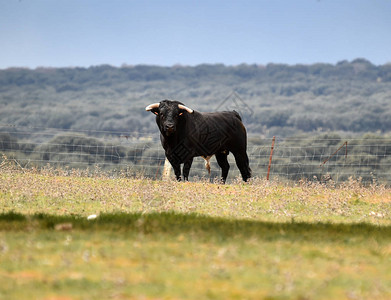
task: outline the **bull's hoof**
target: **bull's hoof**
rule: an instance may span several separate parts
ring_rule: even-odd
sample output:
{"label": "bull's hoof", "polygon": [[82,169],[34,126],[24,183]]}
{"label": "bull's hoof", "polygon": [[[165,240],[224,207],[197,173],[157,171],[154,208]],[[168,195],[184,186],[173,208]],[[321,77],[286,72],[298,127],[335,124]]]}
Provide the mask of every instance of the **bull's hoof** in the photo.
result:
{"label": "bull's hoof", "polygon": [[225,185],[224,184],[226,183],[226,179],[222,178],[221,178],[218,183],[221,184]]}

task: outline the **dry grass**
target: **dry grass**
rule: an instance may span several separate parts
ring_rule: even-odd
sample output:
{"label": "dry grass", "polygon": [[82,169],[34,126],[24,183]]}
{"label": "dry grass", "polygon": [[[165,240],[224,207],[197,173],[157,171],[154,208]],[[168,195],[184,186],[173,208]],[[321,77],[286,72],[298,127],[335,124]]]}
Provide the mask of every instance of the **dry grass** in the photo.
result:
{"label": "dry grass", "polygon": [[[127,178],[126,173],[113,178],[97,169],[90,171],[54,169],[49,166],[41,170],[23,169],[8,160],[3,160],[0,167],[0,258],[0,299],[109,299],[376,299],[391,299],[390,272],[391,189],[379,184],[365,186],[355,179],[338,186],[307,182],[292,184],[256,179],[247,184],[239,182],[229,185],[212,184],[206,181],[180,183],[172,181],[155,181],[144,178]],[[87,220],[87,215],[98,214],[95,220]]]}
{"label": "dry grass", "polygon": [[141,213],[174,211],[180,213],[197,213],[210,216],[279,222],[291,221],[318,222],[364,222],[387,225],[391,224],[391,189],[376,183],[365,187],[359,180],[351,180],[338,186],[331,183],[326,185],[315,182],[300,182],[293,185],[276,181],[270,182],[263,179],[254,179],[248,184],[243,184],[239,181],[230,185],[212,184],[206,181],[180,183],[173,181],[155,181],[144,178],[126,178],[125,173],[114,178],[105,174],[97,168],[91,172],[87,171],[54,169],[49,166],[41,170],[23,170],[4,159],[0,169],[0,196],[2,203],[1,212],[13,211],[28,214],[38,213],[87,215],[112,212]]}

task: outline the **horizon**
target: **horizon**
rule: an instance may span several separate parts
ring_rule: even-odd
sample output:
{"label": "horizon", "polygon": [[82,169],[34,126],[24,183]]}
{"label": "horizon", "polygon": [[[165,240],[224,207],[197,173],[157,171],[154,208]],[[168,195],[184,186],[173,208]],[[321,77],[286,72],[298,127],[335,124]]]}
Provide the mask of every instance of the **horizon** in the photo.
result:
{"label": "horizon", "polygon": [[221,65],[225,67],[237,67],[242,65],[247,66],[252,66],[263,67],[265,68],[270,65],[283,65],[291,67],[296,66],[308,66],[320,64],[323,65],[328,65],[337,66],[338,64],[346,62],[350,64],[358,60],[363,60],[369,63],[374,66],[384,66],[391,65],[391,62],[387,62],[383,64],[375,64],[368,59],[359,57],[351,60],[344,59],[335,63],[320,62],[308,63],[309,64],[301,63],[295,63],[291,64],[285,63],[278,63],[270,62],[266,64],[258,64],[254,63],[250,64],[246,63],[241,63],[233,65],[221,63],[202,63],[195,65],[190,65],[178,64],[170,65],[164,66],[166,65],[142,64],[144,63],[131,65],[125,63],[119,66],[110,64],[104,64],[85,66],[62,66],[58,67],[52,66],[38,66],[33,68],[25,66],[13,66],[5,68],[0,68],[0,70],[4,71],[9,70],[22,70],[24,69],[33,71],[43,69],[85,69],[102,67],[107,66],[114,68],[134,68],[140,66],[150,67],[167,68],[194,68],[205,65],[210,66],[217,66]]}

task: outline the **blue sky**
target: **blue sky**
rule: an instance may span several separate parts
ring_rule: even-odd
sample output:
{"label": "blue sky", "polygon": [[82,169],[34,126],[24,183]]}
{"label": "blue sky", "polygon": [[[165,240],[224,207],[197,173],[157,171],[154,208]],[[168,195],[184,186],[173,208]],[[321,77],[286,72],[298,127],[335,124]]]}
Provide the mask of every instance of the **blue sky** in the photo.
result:
{"label": "blue sky", "polygon": [[114,66],[143,64],[169,66],[177,64],[190,65],[222,63],[227,65],[280,63],[295,64],[309,64],[319,62],[331,63],[358,58],[366,58],[376,65],[391,62],[391,0],[285,0],[195,1],[177,0],[153,1],[89,0],[0,0],[0,68],[17,67],[87,67],[93,65],[109,64]]}

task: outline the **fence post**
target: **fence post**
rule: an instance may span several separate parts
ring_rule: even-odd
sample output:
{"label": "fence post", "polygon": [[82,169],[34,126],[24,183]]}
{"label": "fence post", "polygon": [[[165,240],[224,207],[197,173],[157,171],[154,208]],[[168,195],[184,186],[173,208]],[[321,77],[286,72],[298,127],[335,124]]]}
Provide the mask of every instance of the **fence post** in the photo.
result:
{"label": "fence post", "polygon": [[164,180],[168,180],[170,177],[171,169],[171,165],[167,158],[166,157],[163,170],[163,174],[162,179]]}
{"label": "fence post", "polygon": [[269,162],[267,174],[267,180],[269,180],[269,177],[271,166],[273,153],[275,141],[275,136],[273,136],[270,155],[269,160]]}

